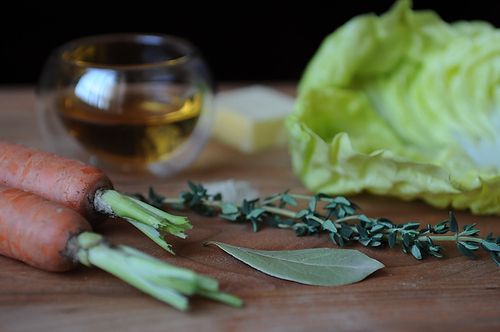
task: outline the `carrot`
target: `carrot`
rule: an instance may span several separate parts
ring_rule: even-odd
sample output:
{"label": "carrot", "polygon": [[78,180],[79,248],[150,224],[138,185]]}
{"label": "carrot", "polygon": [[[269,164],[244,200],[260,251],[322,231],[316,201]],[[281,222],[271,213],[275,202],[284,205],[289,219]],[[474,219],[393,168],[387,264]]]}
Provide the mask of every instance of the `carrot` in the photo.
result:
{"label": "carrot", "polygon": [[91,221],[102,219],[97,217],[104,215],[122,217],[128,221],[165,249],[172,252],[171,247],[164,239],[164,234],[169,233],[182,238],[186,237],[184,231],[193,228],[186,218],[169,214],[114,190],[111,181],[101,170],[78,161],[64,158],[48,152],[38,151],[19,145],[0,141],[0,184],[25,190],[62,204],[76,211]]}
{"label": "carrot", "polygon": [[0,187],[0,254],[20,260],[35,267],[49,271],[65,271],[74,267],[75,263],[73,258],[74,253],[68,245],[79,233],[91,230],[89,223],[75,211],[32,194],[16,189]]}
{"label": "carrot", "polygon": [[92,199],[97,191],[101,189],[113,189],[110,179],[100,170],[86,165],[80,161],[65,159],[53,154],[35,151],[19,145],[0,142],[0,167],[2,171],[0,177],[0,183],[35,193],[53,201],[59,202],[75,210],[85,217],[95,221],[96,212],[92,205]]}
{"label": "carrot", "polygon": [[101,235],[90,232],[91,226],[81,215],[71,209],[33,194],[17,189],[0,186],[0,254],[16,259],[43,270],[57,272],[70,270],[80,263],[90,267],[96,266],[114,275],[150,295],[179,309],[185,310],[188,306],[188,295],[198,294],[234,306],[241,306],[241,300],[231,295],[219,291],[218,281],[189,270],[170,265],[129,247],[123,246],[111,247]]}

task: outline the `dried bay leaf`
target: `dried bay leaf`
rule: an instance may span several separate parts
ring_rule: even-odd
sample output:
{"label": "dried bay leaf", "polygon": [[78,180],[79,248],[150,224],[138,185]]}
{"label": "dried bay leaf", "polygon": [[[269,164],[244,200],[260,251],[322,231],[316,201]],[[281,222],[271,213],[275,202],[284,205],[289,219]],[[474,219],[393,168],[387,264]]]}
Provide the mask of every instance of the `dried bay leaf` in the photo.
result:
{"label": "dried bay leaf", "polygon": [[239,247],[215,241],[210,241],[206,244],[211,244],[216,246],[237,259],[258,270],[269,275],[279,278],[309,285],[332,286],[344,285],[354,283],[362,280],[372,273],[385,266],[382,263],[367,256],[358,250],[346,249],[317,248],[297,250],[289,250],[275,251],[261,250]]}

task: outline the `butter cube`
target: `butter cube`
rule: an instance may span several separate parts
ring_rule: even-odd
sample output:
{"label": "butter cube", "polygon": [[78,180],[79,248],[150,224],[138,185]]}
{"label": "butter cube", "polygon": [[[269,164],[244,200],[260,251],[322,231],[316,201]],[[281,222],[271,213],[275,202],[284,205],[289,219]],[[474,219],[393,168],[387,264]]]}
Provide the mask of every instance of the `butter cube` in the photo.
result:
{"label": "butter cube", "polygon": [[214,137],[220,141],[233,147],[245,153],[251,153],[271,148],[285,145],[287,141],[287,135],[284,126],[284,121],[286,117],[293,109],[294,99],[275,90],[264,86],[255,85],[248,87],[236,89],[219,93],[215,98],[216,113],[214,133]]}

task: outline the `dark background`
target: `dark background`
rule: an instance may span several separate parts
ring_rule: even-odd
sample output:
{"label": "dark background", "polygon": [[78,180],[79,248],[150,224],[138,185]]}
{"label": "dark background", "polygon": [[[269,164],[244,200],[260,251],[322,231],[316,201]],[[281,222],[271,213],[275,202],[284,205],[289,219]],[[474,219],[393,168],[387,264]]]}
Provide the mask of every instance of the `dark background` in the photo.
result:
{"label": "dark background", "polygon": [[[117,32],[144,32],[172,34],[187,38],[198,47],[210,66],[217,81],[243,81],[298,80],[307,62],[314,53],[323,38],[355,15],[369,12],[384,13],[394,1],[330,1],[318,2],[297,0],[293,2],[232,2],[222,5],[196,1],[177,3],[170,1],[157,1],[153,2],[134,0],[112,4],[103,0],[99,2],[81,2],[67,1],[57,5],[42,1],[35,4],[11,1],[9,6],[2,8],[0,59],[1,66],[0,84],[32,84],[36,82],[44,61],[54,48],[72,39],[89,35]],[[465,20],[486,20],[500,27],[500,1],[446,1],[414,0],[414,9],[435,9],[446,21]]]}

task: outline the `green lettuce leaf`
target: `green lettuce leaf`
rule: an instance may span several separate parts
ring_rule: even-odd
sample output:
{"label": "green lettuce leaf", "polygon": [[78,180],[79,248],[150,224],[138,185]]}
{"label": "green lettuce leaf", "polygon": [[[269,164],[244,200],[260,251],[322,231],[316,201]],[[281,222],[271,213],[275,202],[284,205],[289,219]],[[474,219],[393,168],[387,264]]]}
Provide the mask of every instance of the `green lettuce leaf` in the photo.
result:
{"label": "green lettuce leaf", "polygon": [[379,194],[396,196],[406,200],[420,198],[435,206],[442,207],[451,206],[481,214],[500,214],[500,31],[484,22],[459,22],[448,24],[432,11],[412,11],[410,1],[400,0],[387,13],[379,17],[371,14],[355,17],[326,38],[306,69],[300,84],[294,112],[287,119],[293,169],[311,191],[339,194],[351,194],[363,191]]}

